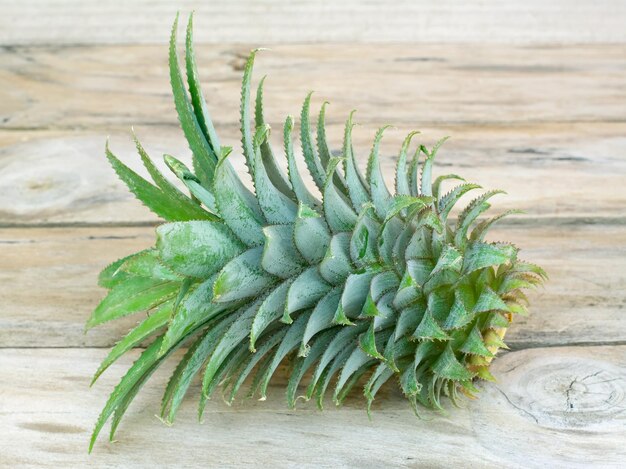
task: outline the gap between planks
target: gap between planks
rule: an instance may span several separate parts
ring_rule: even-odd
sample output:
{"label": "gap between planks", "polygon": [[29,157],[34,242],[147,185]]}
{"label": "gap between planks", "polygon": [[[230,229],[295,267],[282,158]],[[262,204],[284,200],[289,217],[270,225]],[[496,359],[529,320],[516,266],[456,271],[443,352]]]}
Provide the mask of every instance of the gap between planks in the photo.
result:
{"label": "gap between planks", "polygon": [[[594,217],[586,216],[556,217],[546,216],[542,217],[534,216],[523,216],[519,218],[505,218],[498,222],[499,226],[506,227],[558,227],[575,226],[579,225],[586,226],[590,225],[621,226],[626,225],[626,216],[614,216]],[[154,228],[166,222],[162,220],[156,220],[152,221],[146,220],[147,221],[129,222],[44,222],[22,223],[0,222],[0,229],[39,229],[46,228],[50,229],[61,228],[139,228],[147,227]],[[453,217],[449,217],[450,223],[454,224],[456,219]],[[479,222],[485,218],[479,218]]]}

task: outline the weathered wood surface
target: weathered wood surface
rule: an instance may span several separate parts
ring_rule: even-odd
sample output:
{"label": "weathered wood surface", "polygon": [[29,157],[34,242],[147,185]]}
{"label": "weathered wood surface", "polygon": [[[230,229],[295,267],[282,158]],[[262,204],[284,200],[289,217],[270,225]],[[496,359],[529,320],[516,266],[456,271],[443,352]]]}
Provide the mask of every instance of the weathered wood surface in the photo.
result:
{"label": "weathered wood surface", "polygon": [[203,41],[219,42],[228,41],[300,42],[339,41],[380,42],[561,43],[626,42],[626,32],[623,26],[626,18],[626,7],[621,0],[599,0],[592,2],[569,0],[553,0],[549,2],[538,0],[491,0],[476,2],[457,0],[397,0],[392,3],[354,0],[339,2],[331,0],[319,0],[315,2],[280,0],[185,0],[173,3],[166,0],[111,0],[104,2],[73,0],[27,0],[19,2],[1,0],[0,43],[16,44],[131,43],[146,43],[163,42],[177,10],[186,13],[196,9],[198,28],[197,37]]}
{"label": "weathered wood surface", "polygon": [[[382,145],[384,170],[390,175],[401,140],[410,130],[421,129],[423,143],[430,144],[445,135],[453,136],[439,156],[438,171],[458,172],[489,189],[504,186],[510,194],[499,202],[499,208],[524,208],[532,217],[623,217],[626,195],[621,183],[626,177],[626,49],[622,46],[587,46],[559,48],[476,46],[469,55],[463,46],[424,45],[417,48],[397,45],[371,46],[347,44],[338,46],[280,46],[257,57],[256,77],[269,74],[266,90],[268,120],[274,124],[273,140],[280,150],[281,125],[287,114],[299,115],[301,101],[309,89],[317,89],[316,104],[327,98],[332,104],[328,111],[329,135],[336,151],[341,148],[343,121],[352,107],[358,107],[355,147],[364,162],[377,127],[390,122],[398,127],[388,131]],[[189,152],[179,130],[169,89],[165,47],[131,46],[15,48],[0,50],[0,79],[5,85],[0,90],[0,224],[143,222],[156,219],[135,201],[108,167],[102,151],[107,134],[113,149],[134,168],[140,166],[129,137],[131,124],[156,159],[166,152],[186,157]],[[213,117],[224,141],[235,146],[234,161],[241,166],[238,131],[238,104],[242,65],[247,46],[198,46],[200,69]]]}
{"label": "weathered wood surface", "polygon": [[[87,227],[83,228],[32,228],[0,230],[0,258],[4,261],[0,273],[0,347],[95,347],[110,346],[137,321],[140,314],[84,332],[85,321],[106,291],[96,286],[98,272],[113,260],[154,245],[154,229],[150,227]],[[531,316],[518,318],[507,336],[507,342],[513,349],[572,344],[599,344],[626,343],[624,316],[626,309],[626,225],[573,225],[568,224],[557,226],[505,226],[493,230],[492,240],[509,240],[523,249],[519,257],[540,264],[549,272],[550,280],[546,287],[530,293]]]}
{"label": "weathered wood surface", "polygon": [[[401,0],[391,8],[380,2],[207,1],[94,2],[26,0],[18,3],[0,0],[0,343],[0,467],[136,467],[153,466],[392,467],[621,467],[626,459],[626,217],[626,28],[626,3],[616,0],[591,2],[558,1],[417,2]],[[531,294],[531,316],[518,319],[506,337],[513,350],[493,362],[498,384],[485,384],[480,399],[441,417],[425,413],[427,420],[417,420],[393,385],[384,389],[375,403],[373,421],[367,419],[358,391],[343,408],[317,412],[310,403],[293,412],[286,409],[278,379],[266,402],[246,401],[229,408],[218,399],[209,403],[204,426],[196,423],[195,399],[186,400],[173,429],[154,418],[168,370],[160,370],[131,407],[114,445],[100,440],[92,457],[86,454],[88,436],[106,397],[137,352],[112,367],[92,391],[87,384],[106,350],[137,318],[83,332],[84,322],[105,291],[95,286],[97,272],[112,260],[153,244],[156,218],[129,195],[104,161],[103,146],[108,134],[114,151],[134,168],[140,168],[128,134],[132,124],[153,157],[166,152],[189,158],[189,152],[177,124],[168,83],[166,39],[176,7],[184,13],[195,8],[198,62],[210,108],[223,140],[235,146],[234,163],[241,170],[237,116],[242,65],[250,47],[281,44],[258,56],[255,77],[267,74],[266,109],[277,147],[285,115],[298,115],[303,97],[312,88],[316,105],[329,99],[328,130],[336,151],[340,148],[343,121],[352,107],[358,107],[355,146],[363,164],[377,126],[394,123],[383,142],[383,168],[390,180],[396,150],[407,131],[422,130],[422,142],[429,145],[445,134],[453,137],[439,154],[437,172],[456,172],[488,188],[505,188],[510,195],[494,200],[495,211],[522,207],[528,214],[502,224],[491,237],[518,243],[524,258],[542,264],[552,276],[545,288]],[[303,46],[295,42],[338,42]]]}
{"label": "weathered wood surface", "polygon": [[[626,52],[622,45],[587,45],[558,47],[478,45],[377,45],[348,43],[335,45],[280,45],[258,54],[254,70],[257,79],[267,74],[266,91],[267,111],[281,123],[288,112],[299,114],[300,104],[309,90],[316,90],[318,100],[326,99],[333,102],[328,114],[329,123],[342,123],[351,109],[359,108],[358,122],[379,126],[383,123],[420,127],[425,125],[446,128],[463,125],[505,127],[526,124],[624,122],[624,78],[626,74]],[[3,67],[0,76],[6,85],[2,89],[2,127],[6,129],[33,129],[127,128],[132,125],[177,125],[172,102],[167,64],[167,46],[123,46],[13,47],[0,49]],[[237,124],[242,70],[250,49],[260,44],[196,44],[196,56],[208,103],[217,127]]]}
{"label": "weathered wood surface", "polygon": [[[424,143],[431,144],[440,136],[451,134],[452,138],[439,153],[435,174],[460,173],[469,181],[479,183],[486,189],[505,188],[508,193],[493,200],[496,210],[519,208],[526,210],[525,219],[564,219],[583,217],[603,220],[608,217],[623,219],[626,199],[623,183],[626,177],[626,124],[578,124],[516,129],[475,128],[471,129],[424,129]],[[0,226],[49,224],[114,223],[121,224],[155,222],[157,217],[138,202],[114,174],[104,156],[104,143],[108,131],[0,131],[0,186]],[[187,162],[189,152],[178,129],[171,127],[136,127],[137,134],[152,156],[160,163],[164,152],[182,156]],[[129,131],[109,132],[111,149],[131,167],[146,175],[134,148]],[[393,169],[403,132],[389,130],[383,143],[384,154],[382,164],[389,182],[393,181]],[[364,167],[375,130],[372,126],[355,128],[355,145]],[[224,140],[237,145],[238,141],[233,129],[222,133]],[[337,149],[340,145],[340,125],[330,127]],[[243,175],[243,158],[238,151],[231,159]],[[276,134],[273,139],[278,150],[282,148]],[[166,174],[171,174],[160,164]]]}
{"label": "weathered wood surface", "polygon": [[[373,405],[372,421],[367,420],[362,396],[356,390],[341,409],[328,402],[323,413],[316,410],[312,402],[299,404],[297,410],[286,409],[281,380],[272,386],[265,402],[241,401],[229,407],[218,398],[208,402],[202,426],[197,421],[198,384],[192,387],[173,427],[167,427],[154,416],[169,372],[162,369],[145,385],[119,429],[115,444],[99,441],[92,456],[87,456],[87,440],[105,398],[132,357],[111,368],[90,391],[89,380],[106,351],[96,349],[0,349],[0,380],[14,384],[3,392],[0,408],[4,438],[0,438],[0,461],[40,467],[174,467],[441,467],[584,468],[594,463],[602,467],[620,467],[626,457],[626,346],[541,348],[508,353],[498,358],[493,367],[499,383],[485,384],[478,400],[468,401],[464,409],[449,408],[448,417],[425,412],[419,421],[393,386],[385,387]],[[40,383],[48,383],[44,391]]]}

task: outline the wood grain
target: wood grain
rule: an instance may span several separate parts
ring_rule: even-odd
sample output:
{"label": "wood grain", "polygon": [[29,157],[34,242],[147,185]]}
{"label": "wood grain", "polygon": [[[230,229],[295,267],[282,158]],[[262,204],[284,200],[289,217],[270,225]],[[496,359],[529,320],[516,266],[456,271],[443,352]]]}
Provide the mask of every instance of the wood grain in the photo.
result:
{"label": "wood grain", "polygon": [[[626,214],[626,4],[619,0],[577,2],[570,0],[398,1],[393,4],[357,0],[312,2],[280,0],[151,1],[0,0],[0,309],[0,467],[270,466],[275,467],[622,467],[626,458]],[[364,166],[374,132],[383,124],[394,124],[382,143],[382,169],[390,181],[398,147],[407,131],[422,130],[421,143],[429,145],[445,135],[453,136],[438,156],[437,174],[457,173],[488,188],[504,188],[510,195],[494,200],[495,211],[521,207],[528,213],[498,226],[491,238],[516,242],[525,259],[542,264],[552,277],[544,289],[531,293],[531,316],[517,319],[506,338],[513,351],[498,357],[492,368],[499,382],[483,385],[481,398],[442,417],[427,413],[417,421],[395,386],[384,388],[374,404],[374,420],[368,421],[359,392],[354,392],[343,408],[318,412],[308,403],[291,412],[284,406],[283,373],[271,388],[267,402],[245,401],[228,408],[219,398],[209,402],[204,425],[196,424],[196,399],[185,400],[175,426],[169,429],[154,417],[173,360],[150,381],[131,408],[114,444],[100,441],[93,456],[87,456],[88,436],[109,392],[139,351],[135,350],[112,367],[90,392],[87,384],[107,350],[141,315],[83,332],[85,320],[105,292],[96,286],[97,272],[114,259],[153,245],[156,218],[132,197],[104,161],[103,148],[107,135],[116,154],[144,175],[128,134],[132,124],[153,158],[166,152],[189,160],[189,152],[178,125],[170,93],[166,43],[176,7],[184,14],[196,9],[196,49],[204,90],[222,141],[234,146],[233,163],[244,174],[238,131],[240,81],[246,56],[251,47],[275,45],[257,57],[255,78],[267,74],[265,107],[277,149],[285,115],[298,115],[303,97],[314,88],[314,112],[323,100],[332,101],[326,121],[334,152],[340,150],[344,119],[355,106],[359,109],[353,143]]]}
{"label": "wood grain", "polygon": [[[0,230],[0,259],[4,260],[0,275],[0,347],[57,347],[110,346],[138,320],[138,315],[93,329],[86,336],[83,331],[86,318],[106,292],[96,286],[97,273],[113,260],[154,245],[153,227],[92,227],[88,228],[33,228]],[[512,241],[522,249],[521,258],[542,265],[552,277],[545,288],[531,293],[531,316],[519,318],[506,337],[510,347],[518,348],[579,343],[587,344],[626,343],[626,330],[623,326],[626,303],[626,226],[565,225],[544,227],[506,226],[495,229],[491,239]]]}
{"label": "wood grain", "polygon": [[[317,104],[325,99],[333,103],[328,116],[330,122],[342,123],[351,109],[358,108],[358,122],[380,126],[387,123],[413,128],[427,126],[450,129],[460,125],[502,126],[556,123],[625,122],[626,51],[622,45],[584,45],[561,47],[478,45],[348,44],[278,45],[258,55],[255,67],[255,78],[268,74],[265,96],[270,123],[282,124],[287,113],[298,114],[306,92],[315,90]],[[49,129],[110,128],[160,124],[177,125],[169,83],[166,46],[119,46],[15,47],[0,49],[0,80],[5,84],[0,91],[3,104],[0,120],[4,129],[44,128]],[[250,49],[263,44],[244,44],[196,45],[196,57],[207,100],[218,128],[237,126],[242,69]]]}
{"label": "wood grain", "polygon": [[[354,105],[359,105],[354,143],[363,166],[377,126],[391,122],[399,127],[386,133],[382,148],[384,170],[390,180],[400,142],[411,129],[422,129],[421,141],[428,146],[446,134],[453,137],[440,153],[438,172],[457,172],[487,188],[505,188],[510,194],[497,205],[502,209],[523,208],[533,217],[623,217],[626,194],[622,181],[626,178],[626,96],[622,86],[626,79],[626,53],[623,47],[597,46],[558,48],[479,46],[468,57],[466,48],[459,46],[422,46],[417,54],[413,47],[397,45],[345,46],[282,46],[258,57],[257,77],[269,72],[266,94],[268,119],[274,124],[273,141],[280,150],[281,122],[288,113],[298,115],[301,99],[310,87],[319,90],[316,103],[328,97],[333,103],[328,112],[328,130],[335,152],[341,149],[343,119]],[[102,155],[105,138],[109,134],[113,149],[134,168],[140,166],[128,134],[132,124],[154,158],[165,152],[188,158],[189,152],[177,124],[168,86],[164,47],[112,46],[108,47],[19,48],[0,50],[0,80],[7,85],[0,88],[0,177],[0,223],[4,225],[48,223],[140,223],[155,220],[116,179]],[[242,171],[237,119],[240,79],[245,48],[240,46],[200,47],[199,60],[209,102],[223,140],[235,147],[234,161]]]}
{"label": "wood grain", "polygon": [[39,467],[72,467],[90,465],[101,467],[138,466],[190,466],[231,467],[235,466],[310,467],[510,467],[514,468],[551,467],[558,468],[619,467],[626,455],[622,442],[626,437],[626,346],[605,347],[569,347],[527,350],[505,354],[493,363],[498,383],[483,385],[479,399],[458,410],[447,405],[447,417],[425,412],[423,421],[416,418],[395,386],[384,387],[374,404],[372,421],[368,420],[359,391],[354,391],[344,407],[337,409],[328,401],[325,412],[316,411],[312,403],[301,404],[293,411],[286,409],[280,375],[270,390],[267,401],[240,401],[229,407],[218,398],[209,401],[202,426],[196,422],[198,384],[192,387],[173,427],[165,426],[154,417],[172,362],[156,373],[133,403],[119,429],[115,444],[107,443],[105,434],[90,457],[86,452],[90,431],[109,392],[133,357],[128,357],[112,367],[90,391],[89,377],[105,354],[101,349],[5,349],[0,351],[0,380],[13,383],[0,402],[1,427],[0,454],[14,465],[35,465]]}
{"label": "wood grain", "polygon": [[[526,210],[525,220],[562,219],[580,217],[623,219],[626,193],[622,183],[626,178],[626,124],[582,125],[552,126],[519,129],[465,128],[450,133],[454,136],[439,153],[434,174],[457,173],[487,189],[504,188],[508,194],[494,199],[494,206],[498,211],[515,208]],[[157,217],[141,204],[117,178],[104,156],[104,134],[91,131],[0,131],[0,196],[0,224],[6,226],[16,225],[100,223],[138,223],[155,222]],[[138,127],[135,131],[158,164],[163,153],[175,154],[190,162],[189,152],[179,130],[172,127]],[[131,140],[129,131],[110,133],[111,148],[128,165],[147,177]],[[389,184],[393,184],[396,157],[404,132],[389,129],[382,145],[382,165]],[[355,147],[364,168],[375,129],[371,126],[360,126],[355,131]],[[424,143],[432,144],[437,136],[446,135],[442,129],[424,129]],[[231,158],[243,179],[247,177],[240,150]],[[340,125],[333,125],[328,129],[334,136],[335,150],[340,151]],[[232,130],[222,134],[224,141],[237,145],[237,136]],[[273,139],[279,152],[282,146],[276,134]],[[172,174],[161,163],[164,174]]]}
{"label": "wood grain", "polygon": [[18,3],[4,0],[0,3],[3,13],[0,19],[0,42],[9,44],[144,43],[164,42],[177,10],[185,15],[195,9],[198,40],[219,43],[226,41],[301,42],[338,41],[379,42],[564,43],[606,42],[626,42],[626,33],[623,27],[626,16],[625,4],[618,0],[600,0],[593,2],[578,2],[570,0],[554,0],[548,3],[537,0],[484,0],[480,2],[464,2],[460,0],[441,0],[433,3],[423,0],[398,0],[392,3],[352,0],[337,3],[330,0],[319,0],[315,2],[280,0],[215,0],[208,2],[197,0],[184,0],[173,4],[165,0],[146,0],[97,2],[93,0],[27,0]]}

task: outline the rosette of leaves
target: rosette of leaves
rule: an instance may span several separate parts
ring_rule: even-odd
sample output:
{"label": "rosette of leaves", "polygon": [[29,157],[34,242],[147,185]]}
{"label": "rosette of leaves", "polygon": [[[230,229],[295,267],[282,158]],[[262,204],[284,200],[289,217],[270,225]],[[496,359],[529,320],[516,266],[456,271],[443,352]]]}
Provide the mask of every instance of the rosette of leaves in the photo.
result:
{"label": "rosette of leaves", "polygon": [[[490,243],[483,240],[491,225],[509,213],[478,219],[490,207],[489,199],[501,191],[486,192],[471,201],[453,221],[449,215],[461,197],[480,187],[452,174],[432,178],[433,161],[443,140],[429,150],[422,145],[409,153],[415,132],[408,135],[399,151],[393,190],[386,185],[379,163],[379,146],[386,126],[377,131],[364,174],[358,167],[351,140],[352,114],[348,117],[340,157],[331,153],[325,132],[325,103],[313,125],[310,121],[310,93],[305,99],[300,118],[300,141],[306,167],[317,189],[308,189],[294,155],[294,119],[288,116],[283,127],[286,174],[278,163],[263,113],[263,80],[258,86],[255,103],[251,103],[251,77],[256,50],[251,53],[244,69],[241,99],[241,143],[254,190],[247,189],[229,162],[230,147],[222,146],[207,110],[194,61],[191,17],[186,32],[185,74],[180,67],[176,44],[177,20],[172,31],[169,56],[172,91],[179,120],[193,156],[193,169],[167,154],[164,161],[189,192],[185,194],[160,173],[137,140],[137,150],[153,182],[149,182],[127,167],[107,147],[106,155],[119,177],[146,206],[167,222],[156,228],[156,246],[118,260],[103,270],[98,282],[110,291],[88,319],[88,328],[132,314],[148,312],[112,349],[96,373],[94,381],[119,357],[140,344],[149,343],[115,388],[96,423],[90,450],[105,422],[112,418],[111,439],[130,403],[153,372],[178,348],[186,348],[166,387],[161,406],[161,418],[171,423],[195,376],[201,377],[199,416],[218,387],[230,403],[246,383],[250,394],[263,397],[279,365],[288,364],[287,403],[293,407],[298,397],[315,398],[320,407],[328,390],[338,405],[355,385],[364,386],[367,409],[383,384],[394,378],[416,412],[420,405],[441,410],[444,395],[456,403],[461,394],[474,395],[474,379],[493,380],[488,368],[514,315],[526,313],[527,300],[523,290],[540,284],[546,275],[540,267],[519,259],[517,247],[506,243]],[[445,194],[442,188],[445,180],[459,180],[458,185]]]}

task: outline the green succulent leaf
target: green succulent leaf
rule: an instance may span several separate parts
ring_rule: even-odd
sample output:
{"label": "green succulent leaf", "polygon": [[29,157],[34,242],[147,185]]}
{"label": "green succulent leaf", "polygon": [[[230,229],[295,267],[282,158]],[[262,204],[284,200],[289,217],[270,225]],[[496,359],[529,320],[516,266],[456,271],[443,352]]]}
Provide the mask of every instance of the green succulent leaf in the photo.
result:
{"label": "green succulent leaf", "polygon": [[184,164],[172,156],[170,155],[164,155],[164,160],[166,164],[170,169],[185,185],[189,190],[192,196],[206,207],[213,213],[217,211],[214,195],[203,185],[199,178],[194,175]]}
{"label": "green succulent leaf", "polygon": [[157,339],[145,350],[129,369],[112,393],[109,398],[96,423],[89,445],[89,452],[91,452],[99,433],[106,422],[114,412],[121,408],[125,409],[124,400],[129,393],[136,393],[134,389],[136,385],[141,386],[145,381],[155,370],[155,365],[163,358],[159,358],[158,351],[160,348],[160,339]]}
{"label": "green succulent leaf", "polygon": [[[331,157],[332,157],[332,153],[329,147],[326,136],[326,130],[325,117],[326,107],[329,103],[326,101],[321,106],[318,118],[316,132],[317,142],[317,146],[318,152],[322,166],[325,170]],[[345,181],[342,182],[345,188]]]}
{"label": "green succulent leaf", "polygon": [[190,347],[172,376],[162,400],[161,414],[169,424],[173,422],[178,409],[194,378],[200,371],[208,358],[215,350],[221,337],[224,333],[227,327],[232,324],[234,318],[229,318],[225,320],[220,321],[211,328]]}
{"label": "green succulent leaf", "polygon": [[300,134],[304,159],[311,175],[315,183],[320,191],[323,188],[325,179],[325,172],[318,157],[315,153],[311,139],[310,118],[310,104],[312,93],[311,91],[305,99],[301,113],[301,132]]}
{"label": "green succulent leaf", "polygon": [[264,299],[255,315],[251,328],[250,335],[250,348],[251,352],[255,352],[255,344],[257,339],[267,327],[282,316],[284,310],[288,292],[292,282],[290,279],[282,283],[278,286]]}
{"label": "green succulent leaf", "polygon": [[391,126],[385,126],[377,131],[368,162],[367,171],[367,177],[370,189],[371,197],[373,203],[380,218],[384,218],[388,211],[391,195],[387,187],[380,167],[379,156],[379,147],[384,131]]}
{"label": "green succulent leaf", "polygon": [[264,270],[269,273],[282,278],[290,278],[304,269],[305,261],[300,254],[295,245],[292,233],[292,227],[289,225],[269,225],[263,229],[266,239],[261,263]]}
{"label": "green succulent leaf", "polygon": [[262,245],[264,238],[262,231],[265,221],[256,197],[247,189],[226,160],[227,154],[221,158],[216,167],[213,188],[213,192],[220,215],[224,221],[233,231],[239,239],[249,246]]}
{"label": "green succulent leaf", "polygon": [[107,143],[106,155],[111,165],[119,177],[142,203],[156,214],[164,219],[168,221],[185,221],[195,219],[218,220],[216,216],[204,210],[199,205],[192,205],[191,199],[186,199],[189,201],[181,201],[181,197],[173,198],[158,187],[152,184],[147,181],[121,162],[109,149]]}
{"label": "green succulent leaf", "polygon": [[432,196],[432,170],[435,156],[438,150],[449,137],[444,137],[435,144],[433,148],[429,152],[422,144],[421,148],[422,152],[426,154],[427,157],[424,162],[422,168],[421,181],[421,194],[425,196]]}
{"label": "green succulent leaf", "polygon": [[477,326],[475,326],[465,340],[459,349],[460,351],[470,355],[476,355],[486,357],[493,357],[493,355],[488,349],[484,342],[483,338]]}
{"label": "green succulent leaf", "polygon": [[372,205],[364,208],[359,217],[351,236],[350,245],[350,254],[351,258],[355,264],[363,267],[371,264],[377,262],[379,254],[376,241],[380,233],[380,223],[376,220]]}
{"label": "green succulent leaf", "polygon": [[[207,363],[202,380],[202,387],[203,395],[207,398],[210,396],[209,389],[219,370],[220,366],[232,351],[239,346],[244,346],[243,342],[249,335],[254,318],[260,305],[260,300],[256,300],[251,306],[242,308],[233,313],[236,317],[219,340]],[[248,344],[245,344],[245,348],[248,349]]]}
{"label": "green succulent leaf", "polygon": [[298,386],[306,372],[313,366],[324,352],[328,345],[335,335],[334,330],[330,330],[318,335],[314,341],[313,345],[307,348],[307,355],[298,357],[291,374],[289,380],[287,387],[287,401],[290,408],[295,407],[296,399],[296,394],[298,390]]}
{"label": "green succulent leaf", "polygon": [[333,176],[341,160],[342,159],[333,157],[329,163],[326,177],[326,181],[323,188],[323,206],[326,219],[329,226],[334,233],[352,231],[357,222],[358,218],[344,194],[337,189],[333,182]]}
{"label": "green succulent leaf", "polygon": [[159,252],[155,249],[146,249],[126,258],[117,267],[118,273],[126,274],[131,276],[151,278],[174,281],[182,281],[184,277],[165,266],[159,257]]}
{"label": "green succulent leaf", "polygon": [[276,277],[263,269],[262,262],[263,248],[259,247],[250,249],[227,263],[218,274],[213,287],[213,301],[222,303],[235,301],[256,296],[260,294],[275,283]]}
{"label": "green succulent leaf", "polygon": [[166,325],[172,312],[172,306],[173,302],[171,300],[163,304],[134,328],[121,340],[113,347],[105,359],[101,363],[92,380],[91,384],[92,386],[102,373],[121,356],[134,347],[139,345],[142,341],[147,339],[156,332]]}
{"label": "green succulent leaf", "polygon": [[478,242],[474,242],[467,246],[463,262],[462,273],[468,274],[487,267],[498,266],[513,260],[517,254],[517,250],[514,246],[506,244],[494,244]]}
{"label": "green succulent leaf", "polygon": [[[361,208],[370,201],[370,197],[367,185],[363,176],[357,167],[352,146],[352,130],[354,126],[353,119],[354,111],[352,111],[345,125],[344,140],[342,154],[345,170],[345,176],[348,192],[352,206],[359,213]],[[327,172],[333,161],[332,157],[327,166]]]}
{"label": "green succulent leaf", "polygon": [[291,185],[298,201],[303,204],[313,207],[318,207],[322,205],[313,194],[309,190],[306,186],[298,169],[295,158],[292,138],[291,136],[294,124],[292,116],[288,116],[284,125],[284,146],[288,164],[288,172]]}
{"label": "green succulent leaf", "polygon": [[318,300],[322,298],[331,288],[331,287],[321,276],[317,267],[313,266],[304,271],[297,276],[289,288],[286,301],[285,312],[287,317],[297,311],[314,306]]}
{"label": "green succulent leaf", "polygon": [[162,225],[157,228],[157,247],[161,261],[172,270],[183,275],[197,278],[205,279],[222,268],[228,261],[242,252],[244,248],[243,244],[237,240],[230,229],[222,223],[197,221],[171,223]]}
{"label": "green succulent leaf", "polygon": [[412,336],[414,339],[437,340],[445,341],[451,338],[436,321],[431,313],[430,309],[427,309],[420,323],[414,332]]}
{"label": "green succulent leaf", "polygon": [[213,288],[215,281],[215,274],[208,279],[198,285],[194,290],[181,300],[172,317],[168,325],[167,330],[163,338],[161,354],[167,351],[173,344],[177,343],[188,335],[193,330],[224,312],[224,306],[213,303]]}
{"label": "green succulent leaf", "polygon": [[174,297],[180,287],[180,283],[171,281],[142,277],[131,277],[112,288],[108,295],[102,300],[93,312],[87,323],[88,328],[141,311],[146,311],[161,304]]}
{"label": "green succulent leaf", "polygon": [[232,403],[241,387],[244,383],[246,379],[260,362],[261,362],[264,358],[269,365],[271,357],[270,353],[283,339],[288,329],[282,328],[277,332],[268,337],[264,337],[256,350],[248,356],[242,366],[236,369],[237,375],[233,376],[234,382],[232,385],[229,397],[227,402]]}
{"label": "green succulent leaf", "polygon": [[216,156],[220,154],[220,142],[216,131],[211,120],[207,104],[202,92],[200,82],[198,75],[193,44],[193,12],[189,18],[186,34],[186,49],[185,60],[188,83],[192,106],[197,120],[213,152]]}
{"label": "green succulent leaf", "polygon": [[[255,139],[254,147],[255,167],[254,180],[256,191],[257,199],[266,220],[271,224],[284,224],[291,223],[295,216],[297,210],[297,206],[293,200],[279,189],[280,184],[276,186],[270,175],[270,171],[278,171],[270,166],[266,168],[266,163],[263,159],[261,152],[261,148],[266,144],[269,131],[269,127],[259,127]],[[274,179],[279,179],[283,176],[274,176]]]}
{"label": "green succulent leaf", "polygon": [[309,348],[308,344],[309,340],[319,332],[333,326],[333,319],[340,303],[341,295],[341,289],[335,288],[325,295],[314,308],[309,318],[302,337],[299,353],[300,356],[306,356],[308,352]]}
{"label": "green succulent leaf", "polygon": [[304,313],[299,316],[288,329],[284,338],[277,347],[276,351],[273,356],[269,366],[264,373],[260,388],[261,397],[264,401],[266,397],[266,391],[270,380],[279,365],[287,355],[301,343],[301,339],[309,318],[310,313]]}
{"label": "green succulent leaf", "polygon": [[410,175],[409,166],[407,162],[407,154],[412,138],[420,132],[414,131],[409,133],[403,142],[399,155],[396,170],[395,186],[397,195],[411,195],[410,182]]}
{"label": "green succulent leaf", "polygon": [[300,203],[296,219],[294,225],[294,242],[301,255],[311,264],[316,265],[323,259],[330,243],[331,237],[326,224],[320,214],[305,204]]}
{"label": "green succulent leaf", "polygon": [[451,345],[449,344],[441,355],[437,359],[433,365],[433,372],[436,376],[451,380],[460,381],[470,380],[473,376],[471,372],[459,362],[455,355]]}
{"label": "green succulent leaf", "polygon": [[[193,157],[192,169],[167,154],[164,162],[185,187],[185,193],[163,176],[137,140],[137,150],[153,183],[131,170],[106,148],[106,156],[120,178],[145,205],[167,222],[157,227],[155,246],[115,261],[103,270],[97,282],[109,291],[86,322],[88,328],[138,312],[147,313],[112,349],[95,373],[94,381],[113,363],[133,348],[149,344],[113,391],[97,421],[90,443],[90,451],[106,421],[111,420],[111,439],[132,401],[153,372],[181,346],[187,349],[178,357],[161,402],[161,418],[171,424],[196,377],[203,376],[198,413],[201,418],[208,399],[220,388],[229,404],[248,382],[247,395],[264,397],[275,375],[287,373],[286,400],[292,408],[299,397],[314,398],[321,409],[328,389],[339,406],[354,388],[362,384],[368,411],[383,384],[395,381],[417,415],[421,406],[444,412],[446,398],[458,406],[463,395],[472,396],[478,392],[473,379],[495,380],[488,367],[500,348],[506,348],[503,336],[517,314],[527,314],[529,303],[525,290],[541,285],[548,275],[540,266],[518,259],[518,249],[510,244],[484,242],[489,227],[516,210],[481,219],[498,191],[486,192],[468,203],[453,224],[448,218],[467,193],[480,187],[455,174],[433,175],[435,157],[445,138],[429,150],[421,144],[409,155],[414,131],[405,138],[398,154],[393,191],[385,183],[380,160],[380,143],[387,125],[376,132],[364,175],[361,171],[352,140],[354,110],[346,121],[340,157],[334,155],[327,139],[325,101],[317,118],[314,143],[310,121],[311,93],[307,95],[301,111],[300,142],[308,176],[298,167],[293,139],[294,118],[285,119],[283,137],[286,174],[270,142],[270,127],[264,114],[264,77],[257,86],[255,102],[251,103],[252,73],[257,49],[251,52],[244,66],[241,93],[240,122],[242,151],[252,184],[245,182],[230,164],[231,147],[221,145],[203,96],[193,49],[192,17],[187,25],[185,68],[180,68],[176,42],[177,19],[173,27],[169,50],[169,68],[176,112]],[[445,194],[443,187],[453,180],[462,181]],[[321,194],[306,186],[310,178]]]}
{"label": "green succulent leaf", "polygon": [[173,184],[166,179],[156,167],[145,151],[136,137],[134,136],[135,143],[143,163],[153,180],[160,189],[165,197],[172,203],[177,204],[177,210],[182,214],[186,214],[186,219],[204,219],[213,220],[217,218],[213,213],[209,213],[198,205],[198,204],[178,190]]}
{"label": "green succulent leaf", "polygon": [[179,59],[177,49],[177,39],[178,15],[173,26],[170,41],[169,58],[170,80],[174,101],[180,124],[193,155],[194,159],[194,168],[199,177],[207,187],[210,187],[213,177],[215,168],[219,155],[215,153],[207,140],[200,123],[199,123],[188,95],[185,89],[185,85],[179,63]]}
{"label": "green succulent leaf", "polygon": [[350,246],[350,234],[345,232],[334,235],[331,239],[327,251],[319,265],[320,273],[325,280],[332,284],[337,284],[344,280],[349,275],[352,270],[352,264],[349,252]]}
{"label": "green succulent leaf", "polygon": [[[278,189],[283,195],[290,199],[295,195],[286,177],[276,161],[273,150],[267,137],[260,144],[259,149],[263,166],[268,177],[272,185]],[[265,121],[263,110],[263,88],[266,77],[263,77],[258,85],[255,108],[255,121],[257,129],[269,126]]]}

